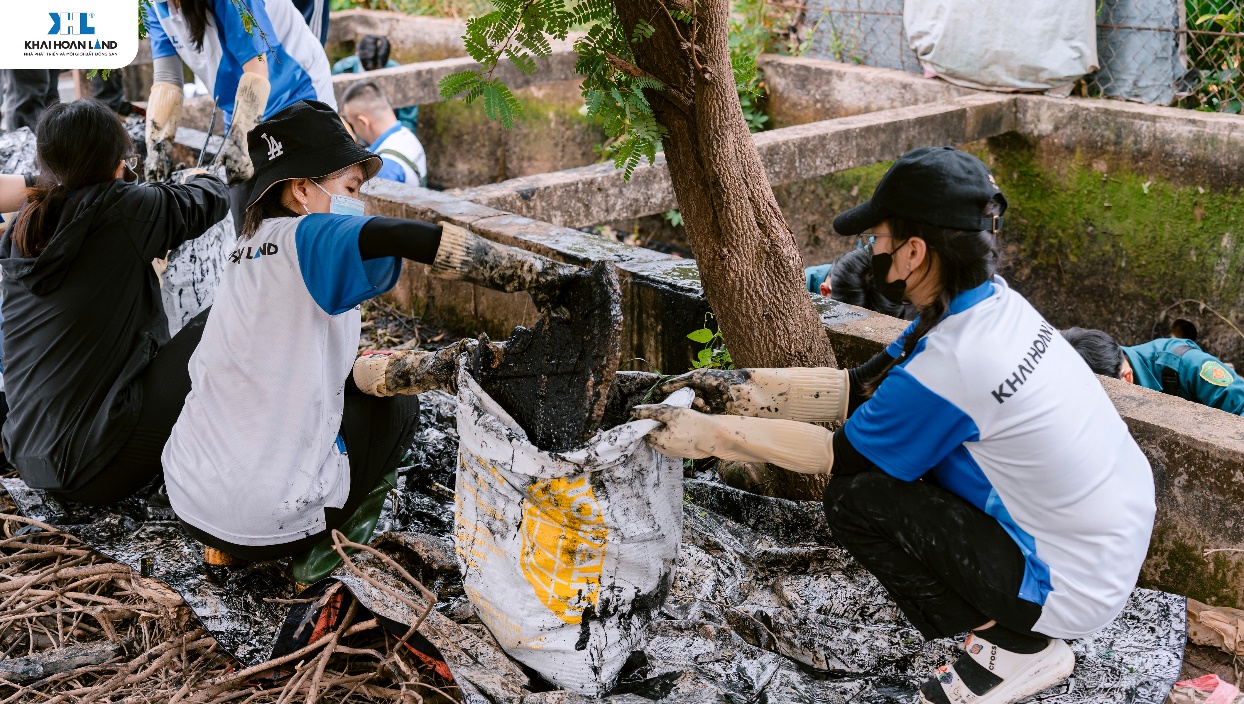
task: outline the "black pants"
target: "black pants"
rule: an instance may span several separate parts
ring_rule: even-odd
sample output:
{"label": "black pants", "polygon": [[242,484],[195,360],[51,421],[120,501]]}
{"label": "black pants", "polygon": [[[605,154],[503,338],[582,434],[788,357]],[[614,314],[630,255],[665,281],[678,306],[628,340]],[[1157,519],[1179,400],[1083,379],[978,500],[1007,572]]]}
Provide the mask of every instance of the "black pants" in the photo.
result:
{"label": "black pants", "polygon": [[981,626],[993,619],[1008,630],[1027,635],[1041,614],[1041,606],[1018,597],[1026,565],[1017,545],[996,520],[954,494],[925,481],[904,482],[876,469],[831,479],[825,491],[825,511],[835,538],[883,584],[911,622],[927,639],[949,637]]}
{"label": "black pants", "polygon": [[9,69],[3,71],[3,116],[0,126],[0,130],[7,132],[26,127],[35,130],[42,110],[60,101],[58,85],[60,69]]}
{"label": "black pants", "polygon": [[211,308],[193,317],[157,354],[138,379],[142,390],[142,407],[134,429],[115,457],[97,474],[76,490],[56,493],[58,498],[91,505],[107,505],[128,497],[162,473],[161,454],[191,388],[188,366],[189,360],[200,340]]}
{"label": "black pants", "polygon": [[[345,441],[350,470],[350,491],[343,508],[324,508],[326,530],[291,542],[266,546],[240,545],[227,542],[183,522],[182,526],[191,537],[206,545],[226,552],[241,559],[258,562],[279,559],[305,552],[347,521],[384,475],[396,468],[409,447],[418,427],[419,413],[419,399],[411,394],[384,398],[369,396],[359,391],[352,381],[348,381],[340,433]],[[246,490],[243,486],[233,490]]]}

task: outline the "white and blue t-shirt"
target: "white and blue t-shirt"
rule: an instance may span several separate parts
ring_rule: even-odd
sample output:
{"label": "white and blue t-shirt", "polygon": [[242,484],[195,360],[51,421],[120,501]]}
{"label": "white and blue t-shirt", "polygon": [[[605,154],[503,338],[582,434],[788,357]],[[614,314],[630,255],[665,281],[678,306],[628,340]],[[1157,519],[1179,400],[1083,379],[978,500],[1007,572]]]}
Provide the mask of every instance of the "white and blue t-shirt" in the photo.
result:
{"label": "white and blue t-shirt", "polygon": [[190,359],[191,390],[161,456],[172,508],[183,521],[214,536],[238,545],[273,545],[287,543],[325,529],[324,507],[342,508],[351,489],[347,450],[339,435],[344,407],[344,387],[357,355],[361,323],[360,303],[392,288],[400,274],[401,258],[362,260],[358,246],[359,233],[367,217],[317,214],[268,220],[230,256],[200,343]]}
{"label": "white and blue t-shirt", "polygon": [[420,186],[424,184],[427,172],[425,151],[414,133],[399,121],[380,136],[367,148],[382,157],[383,164],[381,170],[377,173],[377,177]]}
{"label": "white and blue t-shirt", "polygon": [[[853,447],[884,471],[900,480],[930,479],[995,518],[1019,546],[1027,565],[1018,597],[1044,607],[1033,630],[1051,637],[1074,638],[1091,634],[1117,617],[1133,589],[1148,548],[1155,512],[1154,485],[1150,466],[1099,382],[1070,344],[1020,295],[998,277],[954,298],[944,319],[918,342],[912,355],[890,371],[872,398],[860,406],[847,422],[844,430]],[[908,331],[886,350],[897,359]]]}
{"label": "white and blue t-shirt", "polygon": [[[209,0],[210,10],[201,50],[195,49],[186,20],[181,10],[166,0],[156,0],[144,14],[154,59],[176,55],[200,78],[224,111],[226,126],[230,121],[244,64],[262,54],[267,65],[271,90],[263,117],[267,117],[301,100],[318,100],[336,108],[329,64],[323,48],[291,0],[235,0]],[[254,19],[254,25],[248,33],[239,5],[245,8]]]}

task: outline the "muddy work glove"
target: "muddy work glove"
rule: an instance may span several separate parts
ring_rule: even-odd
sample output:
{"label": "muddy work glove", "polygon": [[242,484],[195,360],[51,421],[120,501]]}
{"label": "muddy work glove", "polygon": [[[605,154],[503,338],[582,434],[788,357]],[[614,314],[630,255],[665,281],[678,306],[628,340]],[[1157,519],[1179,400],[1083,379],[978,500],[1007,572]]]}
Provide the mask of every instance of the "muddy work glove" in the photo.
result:
{"label": "muddy work glove", "polygon": [[634,408],[634,417],[660,421],[663,425],[649,432],[647,438],[650,445],[659,452],[671,457],[697,459],[713,456],[728,461],[770,463],[789,470],[806,474],[830,474],[833,464],[832,433],[819,426],[789,420],[732,416],[711,415],[668,405],[644,405]]}
{"label": "muddy work glove", "polygon": [[243,73],[238,86],[230,126],[220,153],[216,156],[213,165],[223,166],[229,184],[235,184],[250,178],[253,174],[254,168],[248,153],[247,135],[261,121],[269,98],[271,87],[267,78],[253,73]]}
{"label": "muddy work glove", "polygon": [[169,83],[154,83],[151,89],[147,111],[146,134],[146,155],[144,165],[144,176],[148,182],[166,182],[172,174],[172,151],[182,112],[183,92],[182,87]]}
{"label": "muddy work glove", "polygon": [[764,368],[758,369],[723,370],[703,369],[690,372],[666,381],[657,389],[664,395],[682,388],[692,388],[698,394],[692,408],[712,413],[763,418],[779,418],[804,422],[844,422],[847,416],[849,389],[849,379],[846,371],[832,368]]}
{"label": "muddy work glove", "polygon": [[465,228],[441,221],[442,235],[435,259],[429,270],[430,275],[438,278],[464,281],[502,292],[529,291],[538,307],[554,296],[564,279],[580,271],[578,267],[566,264],[514,247],[498,244],[474,234]]}
{"label": "muddy work glove", "polygon": [[[353,380],[360,390],[369,395],[384,397],[400,394],[416,394],[436,389],[456,394],[457,364],[458,356],[475,348],[477,341],[466,339],[434,352],[412,350],[366,354],[356,360],[352,371]],[[492,345],[497,348],[501,354],[501,345]]]}

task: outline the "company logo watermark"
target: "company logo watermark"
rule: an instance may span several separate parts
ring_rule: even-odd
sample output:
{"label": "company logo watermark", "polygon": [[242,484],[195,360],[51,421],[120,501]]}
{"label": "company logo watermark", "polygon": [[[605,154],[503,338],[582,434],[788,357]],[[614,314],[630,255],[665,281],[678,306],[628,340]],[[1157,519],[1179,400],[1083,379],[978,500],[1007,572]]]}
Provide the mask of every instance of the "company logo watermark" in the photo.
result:
{"label": "company logo watermark", "polygon": [[97,32],[91,23],[96,13],[51,12],[52,26],[47,35],[92,35]]}
{"label": "company logo watermark", "polygon": [[[116,41],[95,38],[85,39],[27,40],[22,44],[27,56],[115,56],[115,51],[118,45]],[[94,22],[97,13],[89,12],[49,12],[52,24],[46,35],[65,37],[96,35]]]}
{"label": "company logo watermark", "polygon": [[48,4],[13,2],[6,3],[4,21],[0,23],[0,68],[99,69],[116,69],[132,61],[137,52],[139,21],[132,9],[134,0],[54,0]]}

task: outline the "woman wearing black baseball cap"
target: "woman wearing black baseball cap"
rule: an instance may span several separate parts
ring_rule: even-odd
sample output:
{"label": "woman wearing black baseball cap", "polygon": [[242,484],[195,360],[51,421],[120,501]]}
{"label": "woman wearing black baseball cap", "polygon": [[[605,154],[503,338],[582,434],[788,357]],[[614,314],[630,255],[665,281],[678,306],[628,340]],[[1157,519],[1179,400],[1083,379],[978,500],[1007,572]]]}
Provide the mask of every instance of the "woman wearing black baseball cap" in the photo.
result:
{"label": "woman wearing black baseball cap", "polygon": [[[1076,661],[1064,639],[1087,636],[1110,622],[1125,606],[1146,554],[1155,510],[1150,466],[1092,372],[1050,324],[997,275],[997,236],[1006,202],[985,165],[965,152],[945,147],[913,150],[894,162],[869,200],[835,219],[834,228],[845,236],[873,233],[873,276],[880,295],[917,305],[919,316],[897,340],[866,364],[851,370],[807,369],[700,370],[669,381],[662,392],[690,385],[701,393],[697,408],[725,415],[661,406],[640,407],[635,415],[664,422],[648,436],[655,448],[677,457],[770,462],[793,471],[830,475],[823,501],[835,538],[875,575],[926,639],[968,634],[962,655],[921,686],[921,701],[930,704],[1000,704],[1014,702],[1068,678]],[[818,421],[846,423],[831,435]]]}
{"label": "woman wearing black baseball cap", "polygon": [[261,123],[247,136],[255,172],[238,249],[232,253],[202,338],[190,364],[192,388],[162,456],[171,505],[190,533],[210,548],[247,562],[294,556],[293,578],[307,585],[327,575],[340,562],[329,537],[335,527],[356,541],[367,541],[417,424],[418,404],[416,396],[380,398],[362,394],[354,368],[360,336],[360,304],[395,285],[403,257],[427,264],[432,275],[490,285],[490,273],[475,263],[486,258],[523,259],[535,267],[558,266],[548,260],[478,238],[460,226],[365,216],[359,188],[379,171],[381,159],[356,144],[333,109],[322,103],[302,100]]}

